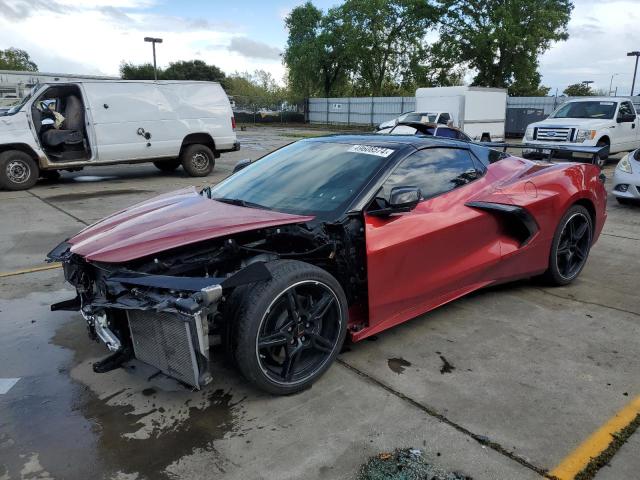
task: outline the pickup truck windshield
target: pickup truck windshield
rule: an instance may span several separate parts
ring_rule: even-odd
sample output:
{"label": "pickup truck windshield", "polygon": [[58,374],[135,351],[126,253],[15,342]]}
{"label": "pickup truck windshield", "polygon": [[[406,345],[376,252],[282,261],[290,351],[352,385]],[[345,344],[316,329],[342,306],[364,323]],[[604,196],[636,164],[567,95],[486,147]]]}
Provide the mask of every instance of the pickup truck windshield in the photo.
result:
{"label": "pickup truck windshield", "polygon": [[342,213],[348,205],[395,151],[392,147],[378,147],[314,141],[300,141],[280,149],[249,165],[211,189],[210,198],[242,205],[267,208],[287,213],[313,215],[324,220],[329,220]]}
{"label": "pickup truck windshield", "polygon": [[604,101],[581,101],[577,102],[569,102],[563,105],[548,118],[575,118],[598,119],[613,119],[616,110],[617,104],[616,102]]}

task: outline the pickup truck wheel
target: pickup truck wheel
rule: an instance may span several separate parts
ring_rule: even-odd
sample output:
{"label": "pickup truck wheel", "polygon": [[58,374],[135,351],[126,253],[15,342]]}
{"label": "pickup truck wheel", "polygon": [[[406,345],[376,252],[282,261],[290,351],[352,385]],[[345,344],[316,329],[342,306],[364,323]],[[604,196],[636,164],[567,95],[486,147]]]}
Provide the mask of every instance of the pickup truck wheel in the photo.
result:
{"label": "pickup truck wheel", "polygon": [[164,172],[172,172],[176,170],[181,164],[180,159],[175,160],[161,161],[157,161],[153,162],[154,166],[160,170]]}
{"label": "pickup truck wheel", "polygon": [[215,163],[215,158],[214,154],[209,147],[201,144],[193,144],[185,148],[180,158],[182,166],[189,175],[195,177],[200,177],[207,176],[213,170]]}
{"label": "pickup truck wheel", "polygon": [[235,361],[243,375],[257,387],[272,394],[283,395],[294,393],[309,387],[328,369],[341,349],[347,331],[348,309],[345,294],[336,279],[325,270],[304,262],[288,260],[279,260],[265,264],[273,276],[270,280],[256,284],[244,294],[235,316],[234,351]]}
{"label": "pickup truck wheel", "polygon": [[27,153],[16,150],[9,150],[0,154],[0,187],[9,190],[23,190],[28,189],[35,185],[39,177],[39,168],[35,161]]}
{"label": "pickup truck wheel", "polygon": [[[597,165],[601,168],[603,168],[606,164],[608,160],[608,154],[604,155],[602,155],[598,157],[597,161]],[[599,142],[598,140],[596,147],[603,148],[601,147],[609,146],[609,142],[605,140],[600,140]]]}

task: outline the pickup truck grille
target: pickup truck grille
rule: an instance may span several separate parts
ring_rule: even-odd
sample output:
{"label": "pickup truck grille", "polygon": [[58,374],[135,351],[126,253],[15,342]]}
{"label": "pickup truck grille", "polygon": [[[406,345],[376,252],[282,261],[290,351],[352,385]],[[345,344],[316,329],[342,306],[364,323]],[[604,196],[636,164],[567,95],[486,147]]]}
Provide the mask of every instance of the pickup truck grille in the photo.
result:
{"label": "pickup truck grille", "polygon": [[537,140],[553,142],[568,142],[572,141],[574,130],[573,128],[557,128],[537,127],[534,135],[534,139]]}

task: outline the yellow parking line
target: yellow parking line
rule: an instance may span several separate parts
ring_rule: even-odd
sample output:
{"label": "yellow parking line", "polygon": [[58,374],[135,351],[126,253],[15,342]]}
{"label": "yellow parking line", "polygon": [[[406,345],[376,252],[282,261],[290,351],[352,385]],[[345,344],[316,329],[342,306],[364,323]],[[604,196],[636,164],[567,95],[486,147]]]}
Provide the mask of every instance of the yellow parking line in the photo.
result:
{"label": "yellow parking line", "polygon": [[59,262],[55,262],[50,264],[37,267],[28,268],[9,272],[0,272],[0,278],[19,275],[36,272],[59,268],[63,265]]}
{"label": "yellow parking line", "polygon": [[619,411],[572,452],[566,457],[562,461],[555,469],[550,472],[550,476],[562,480],[573,480],[577,474],[584,470],[592,459],[601,454],[611,443],[614,439],[615,435],[629,425],[640,413],[640,395],[639,395]]}

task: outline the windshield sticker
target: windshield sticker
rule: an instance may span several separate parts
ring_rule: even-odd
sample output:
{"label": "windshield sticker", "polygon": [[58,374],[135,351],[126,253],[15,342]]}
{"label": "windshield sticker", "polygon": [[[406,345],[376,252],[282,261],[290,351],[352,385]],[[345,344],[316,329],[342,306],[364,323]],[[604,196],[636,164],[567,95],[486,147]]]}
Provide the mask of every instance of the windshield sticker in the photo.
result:
{"label": "windshield sticker", "polygon": [[600,102],[600,106],[601,105],[611,106],[614,105],[614,102]]}
{"label": "windshield sticker", "polygon": [[386,158],[393,154],[394,150],[392,149],[366,145],[354,145],[347,151],[353,153],[361,153]]}

